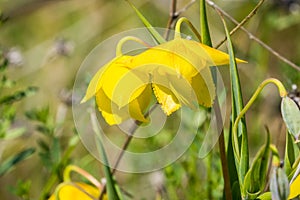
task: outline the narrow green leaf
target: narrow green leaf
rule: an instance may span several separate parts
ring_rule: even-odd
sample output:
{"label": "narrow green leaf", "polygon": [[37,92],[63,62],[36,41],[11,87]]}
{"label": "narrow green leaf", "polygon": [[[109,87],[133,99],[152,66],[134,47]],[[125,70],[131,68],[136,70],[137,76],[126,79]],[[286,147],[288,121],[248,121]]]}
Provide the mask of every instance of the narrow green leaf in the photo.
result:
{"label": "narrow green leaf", "polygon": [[11,104],[17,101],[19,101],[26,97],[32,96],[33,95],[37,92],[38,88],[36,87],[28,87],[27,89],[22,91],[18,91],[11,95],[5,96],[0,99],[0,104]]}
{"label": "narrow green leaf", "polygon": [[97,146],[99,153],[102,158],[103,164],[103,168],[106,180],[106,184],[108,200],[121,200],[120,196],[118,195],[114,180],[111,171],[109,163],[105,149],[103,145],[103,141],[101,133],[99,129],[98,128],[96,114],[92,112],[91,115],[91,120],[93,129],[95,133],[95,138]]}
{"label": "narrow green leaf", "polygon": [[134,10],[138,16],[150,33],[154,38],[158,44],[162,44],[162,43],[166,42],[164,38],[160,35],[150,23],[142,14],[129,0],[126,0],[129,4]]}
{"label": "narrow green leaf", "polygon": [[[225,152],[223,152],[223,153],[226,160],[222,162],[223,173],[228,173],[228,176],[223,175],[224,179],[224,191],[225,199],[230,199],[234,197],[234,199],[239,200],[241,197],[240,192],[239,181],[236,168],[234,161],[234,157],[232,147],[231,137],[228,138],[227,156]],[[208,22],[206,11],[206,1],[204,0],[200,0],[200,24],[202,39],[202,43],[212,47],[212,43],[210,35],[209,27]],[[218,121],[217,125],[219,124],[223,124],[220,111],[220,107],[218,97],[217,95],[213,106],[217,116]],[[210,69],[214,82],[216,86],[218,85],[217,80],[217,70],[216,66],[212,66],[214,67],[210,67]],[[225,191],[226,190],[231,190],[231,192]],[[219,151],[227,151],[224,149]],[[222,134],[221,137],[223,137]],[[223,134],[225,133],[220,133]],[[225,144],[225,139],[224,142]],[[226,179],[227,176],[227,180]]]}
{"label": "narrow green leaf", "polygon": [[107,190],[108,200],[118,200],[120,199],[115,186],[115,182],[113,178],[113,176],[110,169],[109,164],[107,157],[107,155],[103,146],[102,140],[99,138],[97,138],[98,149],[100,154],[102,157],[104,162],[103,165],[104,172],[106,179],[106,186]]}
{"label": "narrow green leaf", "polygon": [[281,111],[283,119],[286,125],[289,132],[293,135],[297,142],[299,141],[300,129],[300,111],[298,107],[294,101],[290,98],[288,97],[284,97],[283,99],[282,97],[281,107]]}
{"label": "narrow green leaf", "polygon": [[[236,160],[236,165],[238,172],[239,180],[240,184],[244,182],[244,178],[249,168],[249,158],[248,141],[246,125],[244,116],[239,123],[238,130],[238,135],[232,135],[233,143],[233,147]],[[226,22],[222,19],[226,33],[228,49],[230,58],[230,75],[232,102],[232,110],[231,121],[234,122],[237,116],[243,108],[243,104],[241,88],[235,57],[231,40],[229,32],[226,25]]]}
{"label": "narrow green leaf", "polygon": [[4,175],[6,173],[10,170],[18,163],[24,160],[34,153],[35,151],[35,149],[34,148],[30,148],[25,150],[24,150],[21,152],[6,159],[0,166],[0,176]]}
{"label": "narrow green leaf", "polygon": [[272,200],[284,200],[288,199],[289,195],[289,184],[288,179],[283,169],[275,167],[271,175],[270,184],[270,190],[272,194]]}
{"label": "narrow green leaf", "polygon": [[266,185],[267,176],[269,160],[270,158],[270,152],[269,148],[270,142],[270,135],[268,131],[267,132],[267,138],[265,144],[257,153],[254,159],[251,167],[247,173],[244,180],[244,184],[243,197],[245,198],[249,197],[252,199],[254,199],[262,192]]}
{"label": "narrow green leaf", "polygon": [[210,33],[209,29],[207,16],[206,11],[206,1],[204,0],[200,0],[200,24],[202,39],[202,43],[212,47],[212,43],[210,35]]}
{"label": "narrow green leaf", "polygon": [[292,167],[295,161],[295,160],[294,143],[291,134],[287,133],[286,134],[286,141],[285,152],[284,163],[284,167],[286,174],[290,174],[292,170]]}

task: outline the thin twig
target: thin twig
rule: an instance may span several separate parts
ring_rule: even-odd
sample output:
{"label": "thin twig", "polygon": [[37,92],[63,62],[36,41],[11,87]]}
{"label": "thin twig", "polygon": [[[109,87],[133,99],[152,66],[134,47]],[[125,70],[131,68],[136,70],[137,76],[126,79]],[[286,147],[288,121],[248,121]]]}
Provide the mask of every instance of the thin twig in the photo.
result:
{"label": "thin twig", "polygon": [[176,19],[177,19],[179,15],[176,15],[177,1],[178,0],[171,0],[170,13],[166,28],[166,32],[165,33],[164,38],[168,39],[169,37],[170,30],[172,26],[172,25]]}
{"label": "thin twig", "polygon": [[[257,12],[257,11],[261,6],[264,2],[266,0],[260,0],[259,2],[251,12],[238,24],[235,28],[230,31],[230,35],[234,34],[238,29],[239,29],[254,16]],[[227,40],[226,36],[215,48],[217,49],[218,48]]]}
{"label": "thin twig", "polygon": [[193,5],[196,1],[197,0],[192,0],[181,9],[179,10],[175,13],[176,16],[180,16],[183,12],[187,11],[188,8]]}
{"label": "thin twig", "polygon": [[[239,28],[242,30],[248,35],[249,39],[256,41],[259,44],[264,48],[275,56],[282,61],[297,70],[300,71],[300,66],[297,65],[286,58],[273,49],[265,43],[259,39],[250,32],[245,28],[242,26]],[[231,21],[235,24],[237,25],[240,23],[237,21],[230,15],[225,11],[222,9],[212,1],[210,0],[206,0],[206,1],[208,4],[210,6],[221,13]]]}

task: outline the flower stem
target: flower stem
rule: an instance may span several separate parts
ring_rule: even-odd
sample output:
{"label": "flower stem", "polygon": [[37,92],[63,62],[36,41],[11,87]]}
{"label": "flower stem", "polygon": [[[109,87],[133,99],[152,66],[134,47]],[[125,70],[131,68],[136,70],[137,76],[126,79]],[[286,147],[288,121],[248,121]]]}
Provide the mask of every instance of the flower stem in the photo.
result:
{"label": "flower stem", "polygon": [[181,26],[184,21],[189,27],[190,27],[193,32],[197,37],[200,42],[202,41],[201,38],[201,36],[197,30],[193,25],[187,18],[183,17],[181,17],[177,22],[175,28],[175,39],[177,38],[181,38],[181,34],[180,36],[181,30]]}
{"label": "flower stem", "polygon": [[[241,111],[237,117],[234,123],[233,130],[233,134],[234,136],[238,135],[236,133],[238,126],[239,122],[244,115],[249,109],[265,86],[271,83],[275,84],[277,86],[279,93],[282,98],[287,96],[288,93],[282,83],[277,79],[273,78],[269,78],[269,79],[264,80],[258,87],[257,89],[248,102],[245,106]],[[240,161],[240,156],[239,151],[237,146],[235,146],[236,159],[237,159],[239,163],[239,159]],[[234,137],[235,143],[237,143],[237,137]]]}
{"label": "flower stem", "polygon": [[102,187],[101,183],[99,183],[97,179],[96,179],[90,174],[84,170],[74,165],[69,165],[69,167],[68,165],[64,171],[63,176],[64,182],[72,182],[70,177],[70,173],[73,171],[78,173],[79,174],[85,177],[86,178],[98,188],[100,189]]}
{"label": "flower stem", "polygon": [[116,56],[119,57],[117,56],[121,56],[123,55],[122,48],[125,42],[130,41],[134,41],[143,45],[148,48],[151,48],[151,45],[147,43],[139,38],[132,36],[127,36],[123,38],[118,42],[116,49]]}

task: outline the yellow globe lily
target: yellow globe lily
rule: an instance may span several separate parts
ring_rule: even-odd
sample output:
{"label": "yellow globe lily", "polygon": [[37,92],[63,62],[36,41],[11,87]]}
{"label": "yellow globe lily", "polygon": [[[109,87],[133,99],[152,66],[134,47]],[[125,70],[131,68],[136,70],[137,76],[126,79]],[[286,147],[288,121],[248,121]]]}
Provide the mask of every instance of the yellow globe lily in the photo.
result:
{"label": "yellow globe lily", "polygon": [[[124,55],[116,58],[98,71],[89,84],[86,94],[82,102],[84,102],[95,95],[98,108],[109,125],[119,124],[130,118],[143,122],[147,121],[144,116],[144,113],[149,106],[153,91],[157,101],[161,106],[166,115],[170,115],[184,105],[194,108],[198,104],[208,107],[212,106],[215,95],[215,88],[210,71],[208,67],[213,66],[228,64],[229,60],[229,55],[218,50],[209,47],[195,41],[178,38],[151,48],[136,56],[128,56]],[[237,62],[244,62],[244,61],[237,59]]]}
{"label": "yellow globe lily", "polygon": [[[76,183],[69,183],[71,184],[64,183],[64,185],[61,185],[61,187],[57,194],[53,194],[49,199],[50,200],[85,200],[98,199],[100,195],[100,190],[97,188],[88,184],[79,182],[74,182]],[[103,199],[107,199],[106,195]]]}

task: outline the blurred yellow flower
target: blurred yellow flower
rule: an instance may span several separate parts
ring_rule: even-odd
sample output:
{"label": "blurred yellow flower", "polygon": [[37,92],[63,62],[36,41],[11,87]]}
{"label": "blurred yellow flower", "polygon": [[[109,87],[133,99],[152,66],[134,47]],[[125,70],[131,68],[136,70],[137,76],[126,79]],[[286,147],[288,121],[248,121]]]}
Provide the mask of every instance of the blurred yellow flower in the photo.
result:
{"label": "blurred yellow flower", "polygon": [[[128,56],[124,55],[116,58],[98,71],[89,84],[86,94],[82,101],[83,103],[95,95],[98,108],[109,125],[119,124],[128,119],[132,118],[141,122],[146,122],[144,114],[150,104],[152,96],[152,89],[158,102],[167,116],[178,110],[183,104],[193,109],[200,104],[207,107],[211,107],[215,96],[215,88],[210,71],[208,67],[213,66],[228,64],[229,60],[229,55],[192,40],[177,38],[176,39],[148,49],[142,53],[135,56]],[[244,61],[237,59],[237,62],[244,62]]]}
{"label": "blurred yellow flower", "polygon": [[295,180],[291,183],[290,188],[290,192],[288,200],[289,199],[293,199],[299,196],[300,196],[300,175],[298,175]]}
{"label": "blurred yellow flower", "polygon": [[[57,194],[53,194],[49,199],[50,200],[85,200],[98,199],[100,195],[100,190],[97,188],[88,184],[79,182],[74,182],[76,183],[69,183],[71,184],[65,183],[63,183],[59,189]],[[105,196],[104,199],[107,199]]]}

